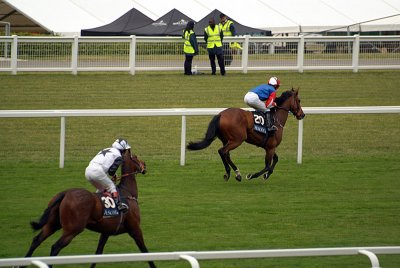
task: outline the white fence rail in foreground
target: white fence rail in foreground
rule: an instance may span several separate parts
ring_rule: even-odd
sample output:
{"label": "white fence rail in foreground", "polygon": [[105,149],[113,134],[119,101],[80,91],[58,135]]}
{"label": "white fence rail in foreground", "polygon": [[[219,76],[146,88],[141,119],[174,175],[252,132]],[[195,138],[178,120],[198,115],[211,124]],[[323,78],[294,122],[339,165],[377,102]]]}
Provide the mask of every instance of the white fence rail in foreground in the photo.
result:
{"label": "white fence rail in foreground", "polygon": [[34,265],[38,267],[45,268],[49,265],[62,264],[102,263],[159,261],[185,260],[189,262],[192,268],[200,268],[199,260],[243,259],[258,258],[289,257],[335,256],[356,255],[361,254],[367,256],[371,262],[372,268],[379,268],[380,264],[376,254],[400,254],[400,246],[390,246],[388,247],[355,247],[333,248],[286,249],[270,250],[247,250],[225,251],[200,251],[178,252],[154,253],[118,254],[92,255],[70,256],[44,257],[18,258],[0,259],[0,267],[11,266],[21,266]]}
{"label": "white fence rail in foreground", "polygon": [[[64,168],[65,142],[65,137],[66,117],[114,117],[129,116],[133,117],[158,116],[182,116],[181,141],[181,147],[180,164],[185,165],[186,141],[186,116],[196,116],[215,115],[226,108],[172,108],[170,109],[112,109],[68,110],[0,110],[0,118],[12,118],[57,117],[61,117],[60,136],[60,168]],[[356,114],[387,113],[400,113],[400,106],[365,106],[363,107],[304,107],[303,110],[306,115],[315,114]],[[299,121],[298,136],[298,144],[297,163],[302,163],[303,123],[304,120]],[[242,108],[245,110],[252,110],[248,108]]]}

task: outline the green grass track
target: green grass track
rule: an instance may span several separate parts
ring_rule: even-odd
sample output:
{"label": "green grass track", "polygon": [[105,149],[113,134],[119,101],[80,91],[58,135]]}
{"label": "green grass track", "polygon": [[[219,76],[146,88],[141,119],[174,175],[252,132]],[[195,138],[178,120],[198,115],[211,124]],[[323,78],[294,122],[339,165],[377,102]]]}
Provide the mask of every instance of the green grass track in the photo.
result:
{"label": "green grass track", "polygon": [[[226,183],[223,179],[224,169],[217,152],[221,142],[216,141],[206,150],[186,153],[186,166],[179,166],[181,117],[82,117],[66,118],[66,143],[65,166],[58,169],[60,118],[0,118],[0,180],[1,190],[0,215],[0,258],[23,257],[35,233],[30,229],[29,222],[38,218],[53,195],[69,187],[83,187],[94,190],[84,177],[84,170],[91,158],[101,149],[110,145],[116,137],[122,136],[128,139],[135,153],[147,163],[149,173],[138,177],[143,232],[149,250],[153,252],[303,248],[373,246],[400,246],[400,114],[345,114],[341,115],[307,115],[304,121],[303,165],[296,164],[297,148],[297,121],[289,116],[282,143],[278,149],[279,161],[274,173],[266,183],[261,179],[238,182],[232,179]],[[244,107],[243,96],[250,88],[267,81],[267,77],[277,75],[282,81],[281,91],[299,86],[302,107],[400,105],[400,71],[394,70],[353,72],[348,71],[276,72],[227,73],[226,77],[205,74],[188,77],[176,72],[161,73],[138,73],[133,76],[126,73],[81,73],[77,75],[58,73],[20,73],[16,75],[0,74],[0,110],[59,109],[211,108]],[[201,267],[371,267],[367,256],[351,256],[284,258],[234,260],[200,261]],[[244,174],[262,169],[264,154],[262,149],[245,144],[232,152],[232,158]],[[60,255],[94,254],[99,235],[85,230]],[[187,140],[199,140],[204,134],[211,116],[188,116],[187,121]],[[127,234],[110,238],[104,253],[128,253],[139,251]],[[400,268],[400,255],[379,255],[380,265],[386,268]],[[33,256],[47,256],[60,233],[56,233],[38,248]],[[155,263],[160,267],[189,267],[185,261]],[[147,263],[117,263],[113,267],[147,267]],[[64,267],[86,267],[87,265],[69,265]],[[109,263],[97,267],[110,267]]]}

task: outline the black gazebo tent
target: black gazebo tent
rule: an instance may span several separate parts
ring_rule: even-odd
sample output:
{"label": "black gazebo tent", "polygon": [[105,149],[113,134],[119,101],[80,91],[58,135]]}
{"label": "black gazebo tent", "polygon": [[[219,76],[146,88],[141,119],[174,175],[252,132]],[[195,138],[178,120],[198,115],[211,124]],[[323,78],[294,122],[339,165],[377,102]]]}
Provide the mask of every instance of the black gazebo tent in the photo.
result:
{"label": "black gazebo tent", "polygon": [[[230,17],[226,14],[228,18],[234,22],[235,29],[237,35],[242,35],[263,36],[272,36],[271,31],[254,28],[243,25],[237,22],[237,21]],[[220,15],[222,12],[218,11],[220,10],[215,9],[195,24],[194,31],[197,36],[203,36],[204,34],[204,29],[208,26],[210,18],[214,18],[217,25],[220,21]],[[171,35],[174,34],[173,32]]]}
{"label": "black gazebo tent", "polygon": [[192,20],[191,18],[182,13],[178,9],[173,9],[155,21],[145,26],[131,30],[129,34],[141,36],[181,36],[183,30],[188,22],[188,21]]}
{"label": "black gazebo tent", "polygon": [[133,7],[131,10],[126,13],[116,20],[106,25],[95,28],[81,30],[81,36],[122,36],[130,35],[130,32],[135,29],[149,24],[154,21]]}

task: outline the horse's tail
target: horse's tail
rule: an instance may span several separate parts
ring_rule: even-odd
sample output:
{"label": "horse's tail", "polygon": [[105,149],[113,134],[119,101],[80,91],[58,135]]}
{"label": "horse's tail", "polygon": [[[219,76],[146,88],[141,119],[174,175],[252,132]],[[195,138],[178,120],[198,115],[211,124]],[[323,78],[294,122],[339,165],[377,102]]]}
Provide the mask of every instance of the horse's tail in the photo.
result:
{"label": "horse's tail", "polygon": [[210,122],[204,139],[198,142],[190,142],[187,147],[190,150],[199,150],[203,149],[207,147],[214,141],[217,136],[218,128],[220,119],[220,115],[219,114],[215,116],[214,116],[212,120]]}
{"label": "horse's tail", "polygon": [[44,211],[41,217],[38,222],[32,221],[30,223],[31,227],[35,230],[39,230],[47,223],[50,216],[51,212],[54,207],[57,207],[58,210],[58,208],[65,195],[65,192],[58,194],[49,204],[48,206]]}

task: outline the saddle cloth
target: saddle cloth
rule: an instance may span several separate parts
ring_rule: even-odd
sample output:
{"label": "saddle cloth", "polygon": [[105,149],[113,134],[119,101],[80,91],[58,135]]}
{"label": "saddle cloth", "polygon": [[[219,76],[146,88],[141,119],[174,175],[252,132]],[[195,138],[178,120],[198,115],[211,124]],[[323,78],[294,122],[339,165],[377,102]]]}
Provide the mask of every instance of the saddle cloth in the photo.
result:
{"label": "saddle cloth", "polygon": [[262,134],[267,134],[267,130],[266,126],[265,117],[264,113],[263,113],[259,111],[252,111],[254,124],[254,130],[257,132],[264,133]]}
{"label": "saddle cloth", "polygon": [[[117,206],[113,198],[112,198],[110,193],[106,192],[102,193],[96,193],[96,194],[99,198],[102,204],[103,208],[103,217],[106,218],[119,216],[121,214],[117,207]],[[126,201],[126,199],[119,194],[120,198],[121,198],[121,202],[128,204]]]}

